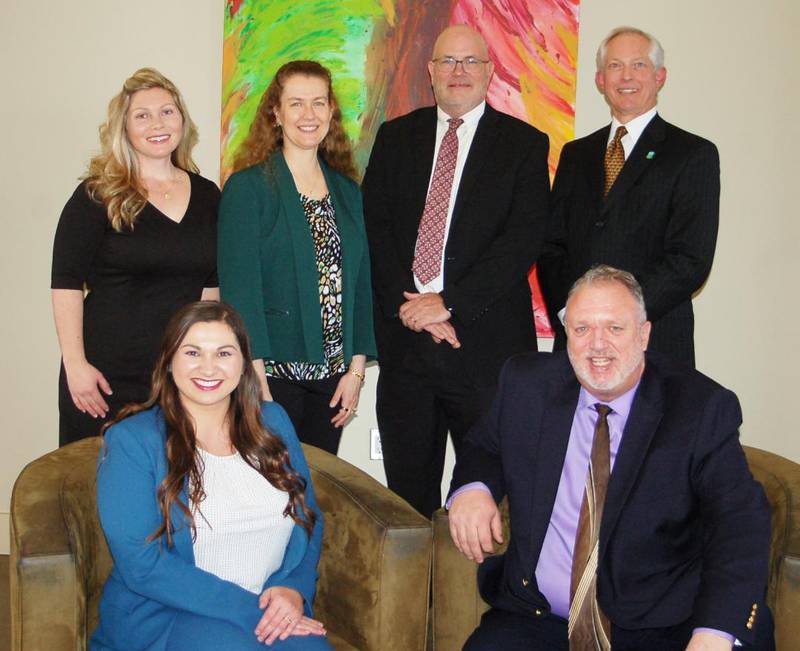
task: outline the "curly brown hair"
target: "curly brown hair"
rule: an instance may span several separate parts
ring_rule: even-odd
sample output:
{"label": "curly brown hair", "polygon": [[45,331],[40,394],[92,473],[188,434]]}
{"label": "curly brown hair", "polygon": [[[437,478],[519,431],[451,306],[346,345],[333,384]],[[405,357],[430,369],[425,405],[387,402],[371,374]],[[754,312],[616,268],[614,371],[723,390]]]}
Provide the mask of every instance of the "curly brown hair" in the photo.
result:
{"label": "curly brown hair", "polygon": [[286,63],[279,68],[263,95],[249,132],[236,154],[233,164],[234,172],[266,161],[271,154],[283,146],[283,133],[274,113],[279,106],[286,82],[293,76],[300,75],[322,79],[328,87],[328,99],[332,112],[330,127],[328,133],[319,146],[319,152],[328,165],[345,176],[355,179],[357,175],[353,161],[351,143],[343,127],[340,106],[333,90],[330,70],[316,61],[306,60],[297,60]]}
{"label": "curly brown hair", "polygon": [[[166,453],[168,464],[167,474],[156,493],[163,520],[158,528],[147,540],[155,540],[165,535],[168,547],[173,545],[173,526],[169,512],[175,503],[184,514],[195,538],[196,533],[191,508],[202,502],[205,497],[202,481],[203,463],[198,453],[193,421],[182,404],[178,389],[169,370],[172,360],[189,330],[194,324],[204,322],[222,322],[230,327],[240,348],[243,359],[243,376],[232,393],[227,417],[232,445],[246,462],[278,489],[289,494],[289,500],[284,513],[305,529],[310,538],[317,516],[305,503],[306,480],[292,467],[286,443],[266,429],[261,420],[261,396],[260,385],[253,365],[248,338],[242,319],[230,305],[213,301],[199,301],[187,305],[177,312],[166,327],[159,356],[153,373],[151,394],[147,402],[125,406],[113,421],[104,426],[103,433],[113,424],[156,405],[161,407],[166,425]],[[186,485],[190,505],[185,504],[179,496]]]}
{"label": "curly brown hair", "polygon": [[105,206],[108,218],[114,230],[119,232],[133,229],[136,218],[147,203],[147,194],[140,180],[137,157],[127,137],[126,124],[128,110],[132,96],[138,91],[161,87],[171,94],[183,120],[183,128],[179,145],[172,154],[172,163],[183,170],[198,173],[198,169],[191,156],[191,152],[198,140],[197,129],[190,117],[181,93],[169,79],[153,68],[141,68],[125,81],[122,90],[109,102],[107,119],[99,128],[101,152],[92,158],[85,174],[87,192],[91,198]]}

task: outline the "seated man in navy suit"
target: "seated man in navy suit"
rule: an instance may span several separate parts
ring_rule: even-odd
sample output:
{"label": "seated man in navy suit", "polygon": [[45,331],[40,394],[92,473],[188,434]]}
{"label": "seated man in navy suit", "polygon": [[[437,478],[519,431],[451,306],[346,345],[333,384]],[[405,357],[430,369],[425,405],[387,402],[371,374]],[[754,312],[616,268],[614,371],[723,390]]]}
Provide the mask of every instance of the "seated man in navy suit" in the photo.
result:
{"label": "seated man in navy suit", "polygon": [[[567,353],[513,356],[503,368],[498,392],[489,414],[470,431],[455,469],[449,505],[451,534],[459,550],[478,563],[481,594],[492,607],[466,645],[469,651],[503,649],[637,650],[730,649],[735,644],[761,649],[773,649],[771,614],[764,603],[770,542],[770,512],[763,490],[751,476],[738,437],[742,414],[736,396],[699,372],[646,351],[650,332],[641,287],[630,273],[600,265],[586,272],[570,290],[566,311]],[[487,557],[502,537],[498,502],[508,496],[512,535],[506,554]]]}

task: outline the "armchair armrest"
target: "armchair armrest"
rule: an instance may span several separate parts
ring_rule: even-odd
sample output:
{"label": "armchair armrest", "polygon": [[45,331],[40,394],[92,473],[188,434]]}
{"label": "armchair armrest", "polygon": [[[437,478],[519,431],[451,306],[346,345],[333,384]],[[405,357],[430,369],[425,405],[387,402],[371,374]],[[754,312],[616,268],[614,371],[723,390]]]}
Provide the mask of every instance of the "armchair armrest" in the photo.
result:
{"label": "armchair armrest", "polygon": [[325,517],[325,525],[315,612],[328,628],[332,643],[339,649],[348,647],[365,651],[404,651],[426,648],[432,530],[428,521],[403,500],[363,472],[337,457],[305,444],[304,451],[310,468],[318,503]]}
{"label": "armchair armrest", "polygon": [[52,452],[28,464],[17,479],[13,489],[11,503],[10,593],[11,610],[12,651],[35,649],[61,649],[65,651],[85,649],[87,630],[83,580],[77,573],[68,530],[62,511],[62,489],[65,481],[80,465],[90,461],[92,474],[101,439],[94,437]]}

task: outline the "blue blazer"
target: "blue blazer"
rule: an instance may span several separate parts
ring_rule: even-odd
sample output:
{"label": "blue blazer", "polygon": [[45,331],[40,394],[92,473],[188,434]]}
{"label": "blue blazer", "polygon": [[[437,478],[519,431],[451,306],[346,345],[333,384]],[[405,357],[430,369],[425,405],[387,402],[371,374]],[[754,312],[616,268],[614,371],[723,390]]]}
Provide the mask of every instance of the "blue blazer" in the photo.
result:
{"label": "blue blazer", "polygon": [[[154,407],[122,421],[108,430],[98,463],[97,482],[99,516],[114,562],[114,567],[105,586],[99,608],[99,624],[90,641],[90,651],[147,649],[157,651],[165,647],[173,620],[179,611],[224,620],[252,633],[263,613],[258,606],[258,595],[196,567],[190,530],[181,511],[174,506],[171,514],[175,529],[172,548],[167,547],[165,537],[151,542],[145,540],[160,526],[161,516],[156,498],[157,489],[167,473],[164,420],[160,408]],[[290,420],[282,407],[271,401],[262,405],[262,420],[267,429],[286,443],[293,468],[307,481],[305,502],[318,516],[311,538],[300,525],[295,525],[281,567],[267,579],[264,587],[283,586],[297,590],[304,598],[306,614],[310,615],[315,591],[322,536],[322,516],[317,506],[306,461]]]}

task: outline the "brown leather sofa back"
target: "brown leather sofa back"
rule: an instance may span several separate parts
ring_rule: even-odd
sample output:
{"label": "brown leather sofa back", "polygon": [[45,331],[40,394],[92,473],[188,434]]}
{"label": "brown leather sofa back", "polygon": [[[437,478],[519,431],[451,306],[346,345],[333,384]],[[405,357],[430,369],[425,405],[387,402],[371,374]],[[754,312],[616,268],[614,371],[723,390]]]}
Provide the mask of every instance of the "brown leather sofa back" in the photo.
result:
{"label": "brown leather sofa back", "polygon": [[[800,465],[774,454],[754,448],[745,447],[747,460],[754,477],[763,485],[772,510],[772,537],[770,574],[767,600],[775,619],[775,637],[778,651],[794,651],[800,644]],[[441,510],[434,514],[433,607],[433,647],[435,651],[460,651],[471,632],[478,626],[481,615],[489,608],[478,592],[476,577],[476,565],[461,555],[451,541],[447,513]],[[504,502],[501,507],[504,517],[504,539],[508,540],[510,534],[507,517],[507,509]]]}
{"label": "brown leather sofa back", "polygon": [[[432,537],[430,523],[390,491],[353,466],[318,449],[304,446],[319,504],[326,520],[315,612],[328,628],[331,641],[337,651],[406,651],[426,648],[428,589]],[[99,525],[96,508],[95,464],[101,440],[95,437],[61,448],[29,464],[18,477],[12,496],[10,577],[11,589],[12,651],[38,651],[45,649],[84,651],[97,621],[98,604],[112,561]]]}

